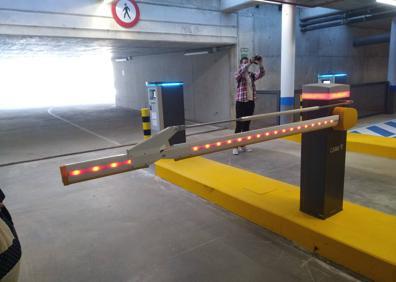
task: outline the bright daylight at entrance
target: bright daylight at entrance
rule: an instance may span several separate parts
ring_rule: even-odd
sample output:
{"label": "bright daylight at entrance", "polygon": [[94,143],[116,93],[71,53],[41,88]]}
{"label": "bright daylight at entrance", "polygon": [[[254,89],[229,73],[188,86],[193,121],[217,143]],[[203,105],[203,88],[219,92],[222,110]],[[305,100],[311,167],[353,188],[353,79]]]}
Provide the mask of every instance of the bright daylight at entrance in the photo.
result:
{"label": "bright daylight at entrance", "polygon": [[12,57],[0,59],[0,75],[1,79],[0,90],[0,109],[11,109],[34,108],[62,106],[81,105],[114,104],[115,100],[115,94],[113,70],[110,56],[106,55],[91,55],[78,57],[46,55],[47,56],[17,57]]}

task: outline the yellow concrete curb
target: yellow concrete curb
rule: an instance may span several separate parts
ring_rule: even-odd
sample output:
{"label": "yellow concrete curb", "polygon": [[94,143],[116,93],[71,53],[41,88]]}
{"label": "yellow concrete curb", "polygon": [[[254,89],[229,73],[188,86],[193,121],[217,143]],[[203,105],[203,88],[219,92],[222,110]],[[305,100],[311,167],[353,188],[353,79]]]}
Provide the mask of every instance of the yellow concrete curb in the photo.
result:
{"label": "yellow concrete curb", "polygon": [[[396,138],[391,138],[376,136],[352,133],[348,133],[347,138],[347,150],[351,152],[355,152],[360,153],[382,157],[396,159]],[[284,139],[296,142],[301,143],[301,134],[285,137]]]}
{"label": "yellow concrete curb", "polygon": [[292,241],[309,251],[324,257],[357,273],[378,281],[396,281],[396,217],[367,208],[347,202],[344,203],[344,211],[326,220],[321,220],[307,215],[299,211],[299,188],[294,186],[259,175],[202,158],[199,157],[176,162],[172,160],[162,160],[156,163],[156,174],[166,180],[171,182],[220,206],[276,233]]}

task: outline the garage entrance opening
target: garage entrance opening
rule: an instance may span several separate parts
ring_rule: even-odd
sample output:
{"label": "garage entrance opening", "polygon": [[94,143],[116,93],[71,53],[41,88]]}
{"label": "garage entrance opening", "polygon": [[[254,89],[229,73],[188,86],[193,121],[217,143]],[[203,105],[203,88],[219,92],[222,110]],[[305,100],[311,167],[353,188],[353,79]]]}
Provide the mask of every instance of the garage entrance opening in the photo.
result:
{"label": "garage entrance opening", "polygon": [[23,56],[15,57],[0,58],[0,75],[2,83],[0,85],[0,110],[9,109],[39,108],[60,106],[114,104],[116,92],[114,85],[114,78],[111,58],[111,54],[89,55],[82,56],[52,55],[37,55],[27,56],[25,53]]}

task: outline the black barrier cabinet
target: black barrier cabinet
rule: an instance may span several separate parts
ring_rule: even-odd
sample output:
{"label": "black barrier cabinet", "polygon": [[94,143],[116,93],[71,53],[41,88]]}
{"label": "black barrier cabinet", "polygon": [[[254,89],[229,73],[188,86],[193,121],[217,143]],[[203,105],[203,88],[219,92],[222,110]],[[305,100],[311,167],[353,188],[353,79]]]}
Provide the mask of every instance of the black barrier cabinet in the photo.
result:
{"label": "black barrier cabinet", "polygon": [[[184,125],[185,123],[184,107],[183,86],[179,86],[177,87],[165,87],[162,89],[163,101],[163,107],[164,115],[163,113],[164,123],[164,128],[171,126],[178,125]],[[171,145],[182,143],[186,143],[186,135],[185,130],[176,133],[169,141]]]}
{"label": "black barrier cabinet", "polygon": [[[301,155],[301,174],[300,185],[301,189],[300,200],[300,210],[303,212],[321,219],[325,219],[343,210],[343,200],[345,167],[346,145],[346,131],[337,131],[331,128],[311,132],[302,134]],[[303,107],[318,106],[333,104],[341,101],[343,99],[335,99],[333,100],[303,100]],[[303,114],[303,120],[305,120],[332,115],[332,108],[317,111]]]}

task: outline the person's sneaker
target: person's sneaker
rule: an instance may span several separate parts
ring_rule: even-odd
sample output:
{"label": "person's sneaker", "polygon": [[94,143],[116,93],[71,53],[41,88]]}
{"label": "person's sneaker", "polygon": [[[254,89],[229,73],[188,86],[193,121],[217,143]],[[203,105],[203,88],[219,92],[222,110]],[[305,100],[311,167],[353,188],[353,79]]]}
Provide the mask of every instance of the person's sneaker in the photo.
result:
{"label": "person's sneaker", "polygon": [[252,152],[252,149],[251,148],[246,146],[242,146],[241,148],[240,146],[240,151],[243,152]]}
{"label": "person's sneaker", "polygon": [[238,155],[239,153],[238,149],[236,148],[235,147],[232,151],[233,155]]}

